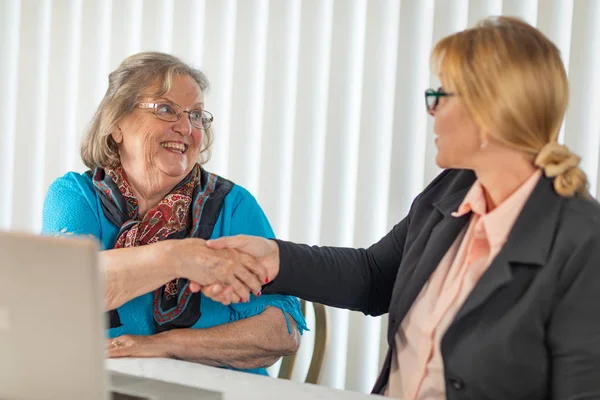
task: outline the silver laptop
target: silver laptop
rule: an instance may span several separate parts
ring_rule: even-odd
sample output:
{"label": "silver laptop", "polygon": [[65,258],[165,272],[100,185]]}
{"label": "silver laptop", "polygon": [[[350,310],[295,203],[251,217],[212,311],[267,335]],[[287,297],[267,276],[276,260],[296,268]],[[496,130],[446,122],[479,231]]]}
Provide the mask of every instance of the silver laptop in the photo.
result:
{"label": "silver laptop", "polygon": [[0,400],[40,400],[44,399],[85,400],[208,399],[221,399],[220,393],[120,374],[112,374],[110,386],[104,370],[105,334],[102,286],[97,264],[97,244],[88,238],[58,238],[7,232],[0,233]]}
{"label": "silver laptop", "polygon": [[16,233],[0,232],[0,339],[0,399],[104,399],[105,380],[104,365],[104,329],[102,317],[102,297],[97,266],[97,245],[91,240],[80,238],[56,238]]}

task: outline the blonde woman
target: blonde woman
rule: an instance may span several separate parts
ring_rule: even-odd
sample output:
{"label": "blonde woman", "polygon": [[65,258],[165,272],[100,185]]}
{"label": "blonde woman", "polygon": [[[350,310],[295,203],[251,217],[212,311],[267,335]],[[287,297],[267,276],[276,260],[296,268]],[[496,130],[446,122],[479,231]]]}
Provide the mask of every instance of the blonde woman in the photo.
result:
{"label": "blonde woman", "polygon": [[[585,174],[578,168],[579,157],[556,142],[568,102],[568,81],[558,49],[539,31],[519,19],[500,17],[484,21],[475,27],[444,38],[434,48],[432,57],[443,87],[425,92],[427,111],[434,117],[438,165],[446,169],[416,198],[407,217],[395,226],[385,237],[367,249],[316,247],[244,236],[208,242],[212,248],[236,248],[252,255],[268,270],[272,282],[263,292],[286,293],[334,306],[358,310],[371,315],[389,314],[388,355],[372,392],[405,399],[600,399],[600,243],[600,206],[587,194]],[[214,298],[227,300],[227,288]]]}
{"label": "blonde woman", "polygon": [[[289,296],[260,296],[260,288],[266,276],[249,258],[230,251],[227,255],[245,263],[237,269],[232,261],[223,259],[204,245],[207,239],[243,233],[273,238],[273,232],[267,219],[253,196],[240,186],[203,168],[212,140],[211,124],[214,118],[204,107],[204,93],[208,88],[208,81],[203,73],[169,54],[149,52],[136,54],[125,59],[109,77],[108,89],[91,123],[82,145],[82,159],[90,170],[83,174],[71,172],[56,180],[49,188],[44,207],[43,233],[57,235],[84,235],[96,237],[103,248],[100,254],[105,279],[106,309],[108,313],[107,345],[109,357],[168,357],[267,375],[266,369],[281,357],[296,352],[305,323],[297,299]],[[190,278],[197,284],[231,283],[239,295],[235,304],[225,305],[213,301],[191,287]]]}

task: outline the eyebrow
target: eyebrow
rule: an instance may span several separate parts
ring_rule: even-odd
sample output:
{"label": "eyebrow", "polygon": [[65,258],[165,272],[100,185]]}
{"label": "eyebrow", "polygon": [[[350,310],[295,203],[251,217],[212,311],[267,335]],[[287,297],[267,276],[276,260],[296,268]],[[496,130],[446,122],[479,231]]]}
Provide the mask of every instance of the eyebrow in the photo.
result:
{"label": "eyebrow", "polygon": [[[191,109],[195,109],[199,107],[199,108],[203,109],[204,105],[204,103],[202,102],[197,102],[193,104]],[[167,101],[174,104],[179,104],[174,101],[166,97],[160,97],[156,98],[156,101],[160,101],[162,100]]]}

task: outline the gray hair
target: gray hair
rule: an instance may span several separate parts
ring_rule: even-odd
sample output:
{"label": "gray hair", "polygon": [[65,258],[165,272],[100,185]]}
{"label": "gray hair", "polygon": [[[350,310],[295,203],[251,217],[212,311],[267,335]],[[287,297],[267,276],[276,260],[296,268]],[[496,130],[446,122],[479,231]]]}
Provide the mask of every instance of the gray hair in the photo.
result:
{"label": "gray hair", "polygon": [[[193,78],[204,93],[209,88],[208,80],[202,72],[185,63],[178,58],[168,54],[156,52],[142,52],[128,57],[109,76],[109,86],[91,121],[82,141],[81,150],[81,156],[85,165],[91,169],[99,167],[106,168],[114,168],[121,165],[116,143],[111,135],[118,122],[124,117],[133,112],[141,97],[148,94],[151,87],[158,84],[159,88],[157,93],[151,95],[163,96],[171,89],[173,76],[187,75]],[[203,165],[210,159],[210,150],[213,140],[213,131],[209,128],[205,132],[198,162]]]}

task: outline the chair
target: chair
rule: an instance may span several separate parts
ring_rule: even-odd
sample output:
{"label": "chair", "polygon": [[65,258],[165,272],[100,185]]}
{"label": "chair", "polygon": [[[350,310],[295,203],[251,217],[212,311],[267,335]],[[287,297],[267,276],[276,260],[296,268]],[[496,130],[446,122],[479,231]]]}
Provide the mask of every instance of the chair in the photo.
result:
{"label": "chair", "polygon": [[[323,365],[326,348],[329,340],[327,315],[326,310],[324,305],[317,303],[311,303],[313,308],[315,316],[314,343],[314,347],[307,375],[304,382],[308,383],[317,384]],[[292,373],[296,359],[296,354],[283,358],[278,377],[282,379],[291,379]],[[300,299],[302,313],[306,316],[306,309],[307,301]]]}

